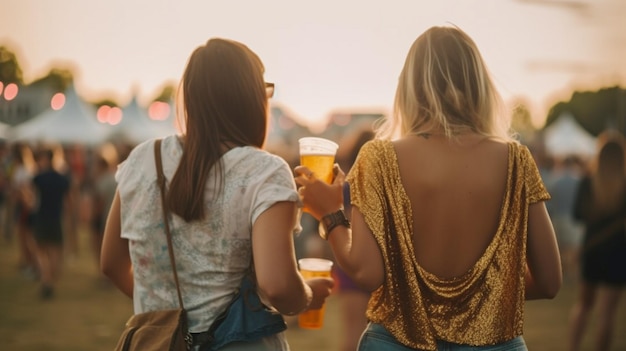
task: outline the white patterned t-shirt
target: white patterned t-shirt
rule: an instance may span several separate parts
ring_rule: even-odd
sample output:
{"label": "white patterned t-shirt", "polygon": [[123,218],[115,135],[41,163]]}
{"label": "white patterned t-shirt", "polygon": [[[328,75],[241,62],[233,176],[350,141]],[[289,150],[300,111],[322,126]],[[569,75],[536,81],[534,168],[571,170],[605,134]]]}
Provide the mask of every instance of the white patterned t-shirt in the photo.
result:
{"label": "white patterned t-shirt", "polygon": [[[235,147],[222,156],[224,176],[222,188],[216,198],[216,183],[214,174],[209,176],[205,190],[206,216],[204,220],[187,223],[176,215],[170,215],[170,225],[178,274],[185,308],[188,312],[190,332],[204,332],[216,317],[225,309],[249,266],[251,258],[251,233],[253,225],[258,216],[274,204],[283,201],[298,202],[298,197],[292,173],[288,165],[282,158],[254,147]],[[140,313],[153,310],[178,307],[177,295],[168,253],[159,189],[156,182],[156,172],[154,158],[154,141],[150,140],[138,145],[118,168],[116,175],[121,202],[121,227],[122,237],[128,239],[134,274],[134,313]],[[182,154],[182,147],[175,135],[163,139],[161,147],[164,173],[168,181],[172,179]]]}

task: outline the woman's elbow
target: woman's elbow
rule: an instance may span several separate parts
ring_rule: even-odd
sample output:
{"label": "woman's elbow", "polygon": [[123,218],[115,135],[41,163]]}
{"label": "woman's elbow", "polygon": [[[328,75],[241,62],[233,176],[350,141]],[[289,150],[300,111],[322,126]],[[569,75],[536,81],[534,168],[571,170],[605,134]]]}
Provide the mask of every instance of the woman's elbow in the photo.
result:
{"label": "woman's elbow", "polygon": [[356,271],[349,275],[355,284],[360,288],[368,292],[372,292],[378,289],[383,283],[383,276],[378,277],[376,274],[362,270],[358,270],[360,271]]}
{"label": "woman's elbow", "polygon": [[100,270],[102,274],[112,280],[115,280],[125,270],[120,264],[117,260],[108,257],[103,255],[100,261]]}
{"label": "woman's elbow", "polygon": [[116,271],[113,265],[108,261],[107,260],[101,259],[100,264],[100,270],[102,274],[110,279],[114,276]]}
{"label": "woman's elbow", "polygon": [[549,279],[544,279],[541,281],[535,281],[534,283],[533,294],[535,299],[552,299],[556,297],[562,285],[562,274],[557,274]]}
{"label": "woman's elbow", "polygon": [[558,277],[548,284],[545,285],[543,289],[544,297],[547,299],[552,299],[556,297],[562,285],[562,277],[560,274]]}
{"label": "woman's elbow", "polygon": [[282,283],[276,282],[277,283],[264,284],[258,281],[258,288],[260,293],[268,303],[280,312],[284,314],[289,314],[294,311],[305,307],[307,303],[307,298],[305,289],[302,284],[289,284],[286,282]]}
{"label": "woman's elbow", "polygon": [[556,264],[553,265],[553,268],[551,268],[552,274],[543,279],[544,291],[547,299],[553,299],[557,295],[561,288],[563,282],[563,278],[562,267],[559,256]]}
{"label": "woman's elbow", "polygon": [[264,286],[259,283],[259,289],[264,297],[268,300],[268,302],[274,306],[282,304],[281,302],[289,298],[290,295],[292,296],[296,295],[293,290],[290,294],[287,289],[276,285],[272,286]]}

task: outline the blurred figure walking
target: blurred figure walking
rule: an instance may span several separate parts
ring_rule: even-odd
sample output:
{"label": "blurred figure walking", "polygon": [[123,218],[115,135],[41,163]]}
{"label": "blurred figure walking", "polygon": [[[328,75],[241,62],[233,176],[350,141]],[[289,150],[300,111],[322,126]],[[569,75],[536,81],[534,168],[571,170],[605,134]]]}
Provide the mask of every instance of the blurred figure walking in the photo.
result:
{"label": "blurred figure walking", "polygon": [[52,165],[53,151],[49,149],[43,149],[37,152],[36,160],[38,167],[38,171],[33,180],[34,192],[36,201],[33,205],[35,215],[34,226],[34,232],[37,245],[37,259],[39,264],[41,284],[41,298],[46,299],[53,297],[54,286],[60,274],[62,261],[63,237],[62,221],[63,217],[63,210],[69,200],[68,194],[70,185],[68,178],[55,170]]}
{"label": "blurred figure walking", "polygon": [[575,156],[568,156],[558,162],[553,173],[552,181],[547,188],[552,197],[547,207],[555,229],[562,261],[564,280],[573,281],[578,277],[578,256],[584,229],[582,223],[574,218],[574,205],[576,193],[582,176],[583,168],[582,160]]}
{"label": "blurred figure walking", "polygon": [[[340,351],[353,351],[357,349],[360,337],[367,324],[366,310],[370,296],[370,292],[358,286],[346,273],[339,265],[333,265],[334,277],[338,280],[337,293],[340,304],[340,310],[343,330]],[[354,163],[362,146],[367,142],[375,138],[375,132],[369,129],[364,129],[355,134],[355,140],[351,142],[346,157],[338,159],[338,163],[342,165],[342,169],[349,170]],[[344,208],[348,219],[350,219],[351,209],[349,182],[344,183]]]}
{"label": "blurred figure walking", "polygon": [[15,230],[18,238],[19,252],[18,264],[22,274],[30,278],[34,278],[38,276],[38,266],[36,256],[36,243],[33,234],[34,215],[33,210],[35,199],[32,191],[31,184],[36,168],[31,149],[27,145],[15,144],[13,147],[13,160],[14,164],[10,186],[10,196],[11,200],[8,206],[14,206],[15,222]]}
{"label": "blurred figure walking", "polygon": [[593,171],[582,179],[577,193],[574,216],[584,222],[586,228],[581,253],[581,281],[578,298],[571,311],[569,338],[569,351],[578,351],[593,308],[597,303],[598,323],[594,350],[598,351],[609,350],[614,329],[615,315],[620,296],[626,283],[626,177],[624,139],[619,135],[603,136],[603,145],[599,152]]}
{"label": "blurred figure walking", "polygon": [[13,206],[11,202],[11,189],[10,189],[12,174],[13,158],[13,154],[7,141],[3,139],[0,139],[0,234],[6,242],[10,243],[13,238],[13,216],[12,212]]}
{"label": "blurred figure walking", "polygon": [[[92,195],[92,212],[90,217],[92,233],[92,246],[98,269],[100,266],[100,257],[105,226],[107,217],[117,190],[117,183],[115,179],[115,169],[103,155],[97,155],[94,161],[94,173]],[[103,284],[107,284],[111,281],[103,275],[101,275]]]}

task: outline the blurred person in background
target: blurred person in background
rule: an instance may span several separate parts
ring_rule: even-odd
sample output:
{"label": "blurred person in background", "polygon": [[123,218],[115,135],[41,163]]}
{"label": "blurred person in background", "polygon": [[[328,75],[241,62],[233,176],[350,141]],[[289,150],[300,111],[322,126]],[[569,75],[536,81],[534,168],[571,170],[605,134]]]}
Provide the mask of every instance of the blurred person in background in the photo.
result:
{"label": "blurred person in background", "polygon": [[581,180],[575,199],[574,216],[585,224],[585,230],[581,253],[581,279],[577,300],[571,311],[569,337],[569,350],[578,351],[593,308],[597,304],[597,326],[594,351],[609,350],[614,330],[617,306],[626,282],[626,166],[624,138],[617,134],[602,135],[599,139],[603,143],[596,158],[593,170]]}
{"label": "blurred person in background", "polygon": [[[91,216],[92,242],[92,246],[98,267],[100,262],[100,256],[106,220],[117,189],[117,183],[115,179],[115,169],[105,157],[101,155],[97,155],[94,160],[94,169],[92,189],[92,212]],[[107,283],[110,280],[106,279]]]}
{"label": "blurred person in background", "polygon": [[84,193],[87,177],[87,165],[89,162],[87,159],[87,151],[83,144],[73,144],[71,145],[62,145],[55,150],[55,158],[58,164],[57,168],[69,179],[70,183],[69,196],[71,200],[68,204],[68,206],[64,220],[65,236],[65,241],[64,245],[68,257],[73,258],[79,254],[79,229],[81,225],[81,210],[85,208],[84,197]]}
{"label": "blurred person in background", "polygon": [[547,188],[552,197],[549,202],[548,211],[554,226],[562,260],[564,280],[571,281],[578,277],[578,255],[580,246],[582,241],[583,229],[582,223],[574,218],[574,205],[576,192],[582,175],[584,166],[579,157],[572,155],[556,162],[555,168],[553,172],[552,181]]}
{"label": "blurred person in background", "polygon": [[18,143],[13,145],[13,168],[10,186],[10,206],[14,206],[15,222],[15,229],[19,245],[19,255],[18,262],[20,270],[25,277],[34,278],[38,276],[38,268],[36,251],[37,247],[33,234],[34,213],[33,208],[35,200],[31,187],[31,183],[36,169],[35,163],[30,146]]}
{"label": "blurred person in background", "polygon": [[8,142],[4,139],[0,139],[0,231],[1,235],[6,242],[11,242],[13,233],[12,225],[13,225],[11,197],[11,187],[10,189],[12,167],[13,163],[13,153],[11,152],[11,148]]}
{"label": "blurred person in background", "polygon": [[[286,315],[294,315],[309,309],[319,309],[331,292],[333,281],[328,278],[303,279],[297,268],[293,240],[299,198],[291,171],[285,160],[264,150],[268,124],[268,100],[273,94],[273,84],[264,82],[264,67],[258,56],[242,43],[214,37],[191,53],[178,90],[185,134],[164,137],[161,144],[164,173],[168,183],[165,208],[170,215],[172,241],[182,295],[195,350],[202,349],[208,328],[228,305],[252,265],[259,294],[264,301]],[[116,175],[118,187],[106,225],[101,258],[101,269],[123,293],[134,299],[134,313],[178,307],[177,294],[167,248],[167,242],[155,165],[154,140],[149,140],[137,146],[118,168]],[[222,350],[290,350],[284,331],[255,340],[229,344]]]}
{"label": "blurred person in background", "polygon": [[363,146],[347,178],[352,205],[351,221],[342,213],[344,172],[339,169],[332,185],[315,178],[306,167],[295,167],[296,178],[303,203],[325,227],[324,233],[339,265],[361,287],[372,292],[367,311],[368,325],[359,342],[359,350],[526,350],[523,332],[525,300],[554,297],[561,287],[562,273],[556,238],[545,204],[549,197],[529,150],[510,136],[510,115],[497,109],[500,99],[477,47],[471,38],[457,27],[431,27],[418,37],[411,47],[399,79],[393,114],[377,131],[377,137]]}
{"label": "blurred person in background", "polygon": [[[336,289],[340,305],[340,310],[344,332],[341,334],[342,338],[340,345],[340,350],[345,351],[352,351],[357,349],[359,340],[363,331],[367,325],[366,310],[370,295],[369,291],[358,286],[346,273],[339,265],[335,264],[333,267],[333,275],[338,283]],[[364,144],[375,137],[375,133],[370,129],[365,129],[355,133],[354,141],[349,137],[340,144],[340,148],[348,142],[349,147],[344,157],[338,151],[338,161],[342,169],[349,170],[356,160],[359,151]],[[344,183],[344,208],[347,218],[350,219],[351,209],[349,183]]]}
{"label": "blurred person in background", "polygon": [[53,166],[53,150],[44,148],[36,152],[36,159],[38,170],[32,181],[34,193],[31,206],[34,210],[34,234],[37,244],[37,258],[39,265],[41,288],[40,294],[42,299],[49,299],[53,297],[55,285],[61,273],[64,236],[63,227],[63,210],[71,205],[69,199],[70,182],[66,176],[58,172]]}

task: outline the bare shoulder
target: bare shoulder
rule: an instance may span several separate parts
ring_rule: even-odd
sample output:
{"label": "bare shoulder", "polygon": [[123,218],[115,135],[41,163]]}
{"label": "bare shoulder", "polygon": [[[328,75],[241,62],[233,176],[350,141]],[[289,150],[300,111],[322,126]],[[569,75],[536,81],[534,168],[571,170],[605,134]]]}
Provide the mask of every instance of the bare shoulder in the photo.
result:
{"label": "bare shoulder", "polygon": [[479,146],[483,146],[488,149],[498,152],[505,152],[507,153],[511,146],[517,145],[518,143],[514,141],[508,141],[497,138],[490,138],[488,137],[478,144]]}

